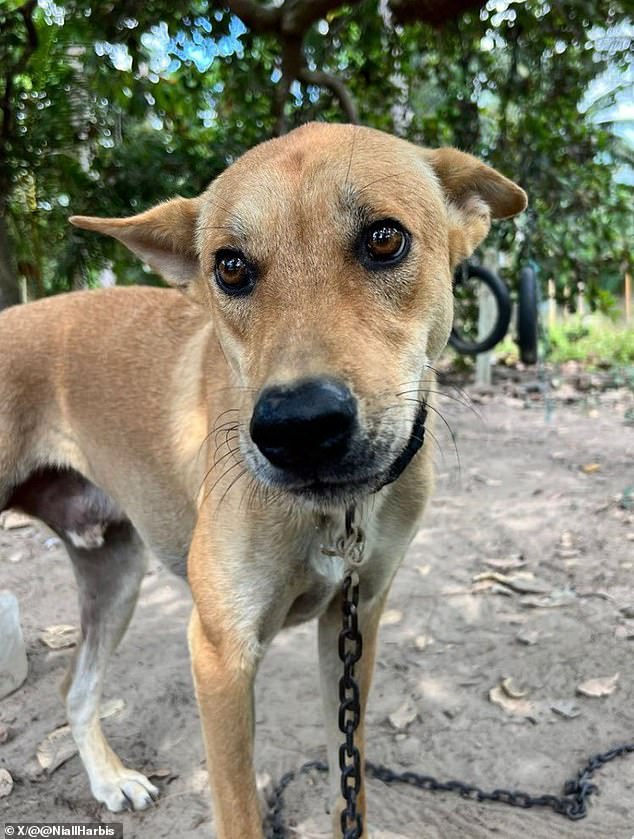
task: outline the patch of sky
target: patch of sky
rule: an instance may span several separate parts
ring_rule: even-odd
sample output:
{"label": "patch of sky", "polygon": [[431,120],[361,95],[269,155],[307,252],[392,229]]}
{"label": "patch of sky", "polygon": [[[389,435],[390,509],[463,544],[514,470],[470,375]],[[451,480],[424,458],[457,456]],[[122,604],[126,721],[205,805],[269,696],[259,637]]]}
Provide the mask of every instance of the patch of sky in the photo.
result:
{"label": "patch of sky", "polygon": [[[142,34],[140,40],[148,56],[148,66],[145,72],[153,82],[158,77],[165,77],[175,72],[185,63],[192,63],[200,73],[206,72],[217,57],[228,57],[234,54],[243,55],[243,49],[240,39],[247,29],[239,18],[232,16],[229,22],[229,33],[214,39],[212,33],[213,25],[209,18],[199,17],[187,22],[190,26],[171,35],[165,22],[161,21]],[[99,41],[94,44],[95,53],[99,56],[107,56],[115,69],[129,72],[132,68],[132,58],[125,44]],[[138,25],[136,20],[129,18],[124,22],[128,29]],[[52,16],[54,4],[53,0],[40,0],[47,5]]]}
{"label": "patch of sky", "polygon": [[53,25],[62,26],[65,21],[65,11],[64,7],[55,3],[54,0],[38,0],[38,7],[44,12],[45,22],[49,25]]}
{"label": "patch of sky", "polygon": [[295,79],[290,86],[290,93],[294,98],[297,105],[301,105],[303,101],[303,96],[302,89],[300,83]]}

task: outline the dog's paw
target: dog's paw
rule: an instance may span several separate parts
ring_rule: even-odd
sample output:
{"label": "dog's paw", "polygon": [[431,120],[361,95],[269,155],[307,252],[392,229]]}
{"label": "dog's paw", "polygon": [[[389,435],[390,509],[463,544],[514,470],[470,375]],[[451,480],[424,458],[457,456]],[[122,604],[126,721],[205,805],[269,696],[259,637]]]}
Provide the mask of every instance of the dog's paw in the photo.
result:
{"label": "dog's paw", "polygon": [[126,810],[142,810],[156,802],[159,795],[159,790],[142,774],[133,770],[122,768],[112,779],[104,780],[93,787],[92,791],[95,798],[113,812],[120,812]]}

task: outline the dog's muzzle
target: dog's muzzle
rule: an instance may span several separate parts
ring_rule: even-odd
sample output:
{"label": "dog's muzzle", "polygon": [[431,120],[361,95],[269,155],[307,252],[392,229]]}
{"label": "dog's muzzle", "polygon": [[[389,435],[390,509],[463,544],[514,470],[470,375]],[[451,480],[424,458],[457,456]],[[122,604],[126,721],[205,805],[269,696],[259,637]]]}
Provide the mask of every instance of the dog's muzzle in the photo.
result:
{"label": "dog's muzzle", "polygon": [[356,401],[346,385],[333,378],[308,379],[290,386],[278,386],[266,388],[261,394],[255,406],[250,425],[251,438],[260,451],[274,467],[289,471],[298,476],[312,476],[328,471],[348,454],[358,426]]}
{"label": "dog's muzzle", "polygon": [[387,470],[373,473],[366,446],[359,443],[359,427],[356,401],[348,387],[336,379],[321,378],[307,380],[288,386],[266,387],[256,402],[250,425],[251,438],[261,453],[271,465],[281,472],[278,479],[288,490],[319,495],[352,492],[372,493],[397,480],[423,444],[427,411],[425,403],[420,403],[407,443]]}

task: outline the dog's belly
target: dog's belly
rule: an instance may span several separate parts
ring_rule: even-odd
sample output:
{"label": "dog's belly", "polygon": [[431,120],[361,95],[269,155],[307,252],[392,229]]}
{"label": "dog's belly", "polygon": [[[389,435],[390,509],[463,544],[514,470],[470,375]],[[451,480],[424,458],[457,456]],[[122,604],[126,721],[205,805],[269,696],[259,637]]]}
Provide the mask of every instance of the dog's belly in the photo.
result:
{"label": "dog's belly", "polygon": [[[96,550],[102,547],[107,539],[109,526],[129,521],[128,517],[106,492],[72,468],[45,467],[31,474],[28,479],[13,489],[5,507],[16,507],[39,519],[74,547],[86,550]],[[161,520],[161,528],[156,525],[141,535],[144,542],[157,559],[178,576],[185,577],[189,539],[192,530],[184,527],[182,521],[185,515],[180,515],[177,527],[172,522]],[[135,527],[145,523],[133,522]]]}
{"label": "dog's belly", "polygon": [[6,505],[10,507],[14,506],[39,519],[65,539],[78,548],[93,549],[103,546],[106,530],[110,525],[127,521],[127,517],[109,496],[73,469],[48,467],[38,470],[14,490]]}

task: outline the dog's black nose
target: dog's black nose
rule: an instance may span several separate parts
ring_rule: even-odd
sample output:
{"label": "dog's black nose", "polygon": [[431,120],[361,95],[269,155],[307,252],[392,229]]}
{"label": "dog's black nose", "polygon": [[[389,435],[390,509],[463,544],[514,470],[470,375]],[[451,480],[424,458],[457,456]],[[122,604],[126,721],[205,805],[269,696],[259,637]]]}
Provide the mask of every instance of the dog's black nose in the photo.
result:
{"label": "dog's black nose", "polygon": [[333,379],[321,378],[302,381],[294,385],[269,387],[262,392],[255,406],[250,425],[251,438],[265,457],[275,466],[300,471],[311,471],[334,462],[347,452],[353,435],[357,418],[356,402],[349,389],[342,383]]}

